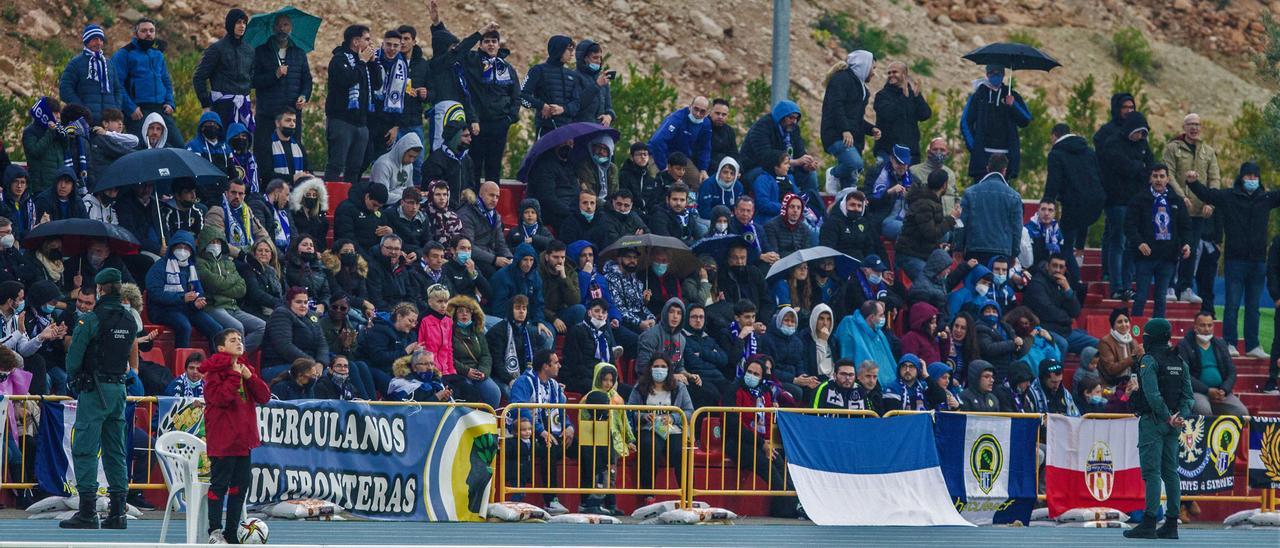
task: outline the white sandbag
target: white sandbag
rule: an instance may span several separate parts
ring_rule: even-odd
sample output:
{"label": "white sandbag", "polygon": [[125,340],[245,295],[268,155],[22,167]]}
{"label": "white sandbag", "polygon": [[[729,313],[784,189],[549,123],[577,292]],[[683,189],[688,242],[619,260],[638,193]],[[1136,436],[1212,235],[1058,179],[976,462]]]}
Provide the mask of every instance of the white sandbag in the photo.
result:
{"label": "white sandbag", "polygon": [[550,516],[544,509],[535,505],[523,502],[498,502],[487,505],[487,517],[496,519],[505,522],[517,522],[533,520],[547,520]]}
{"label": "white sandbag", "polygon": [[331,516],[342,511],[341,507],[331,502],[315,499],[296,499],[281,502],[272,507],[268,515],[272,517],[288,519],[302,519],[323,516]]}
{"label": "white sandbag", "polygon": [[1095,521],[1088,521],[1077,523],[1072,522],[1072,523],[1063,524],[1064,527],[1069,527],[1080,526],[1086,528],[1114,528],[1127,529],[1131,527],[1129,524],[1119,521],[1105,520],[1099,520]]}
{"label": "white sandbag", "polygon": [[[663,513],[672,510],[680,508],[680,501],[676,500],[662,501],[643,506],[632,512],[631,517],[642,520],[646,520],[656,518]],[[692,501],[692,508],[707,508],[711,507],[707,503],[700,501]]]}
{"label": "white sandbag", "polygon": [[1056,521],[1047,521],[1043,520],[1039,521],[1032,520],[1028,525],[1030,527],[1055,527],[1059,525]]}
{"label": "white sandbag", "polygon": [[1051,521],[1048,514],[1049,511],[1047,507],[1040,508],[1034,508],[1030,516],[1030,520],[1033,522],[1038,521]]}
{"label": "white sandbag", "polygon": [[[57,501],[61,506],[65,506],[66,509],[79,511],[79,495],[62,498]],[[101,496],[97,498],[95,508],[98,513],[105,513],[109,511],[109,497]],[[125,513],[128,516],[136,518],[142,516],[142,511],[130,504],[126,503]],[[56,499],[56,497],[51,497],[37,503],[28,508],[28,511],[40,504],[52,499]]]}
{"label": "white sandbag", "polygon": [[1255,514],[1259,513],[1260,509],[1249,509],[1236,512],[1224,519],[1223,523],[1227,526],[1232,526],[1248,522],[1249,519]]}
{"label": "white sandbag", "polygon": [[1256,528],[1258,526],[1245,522],[1243,523],[1239,523],[1226,527],[1226,529],[1236,530],[1237,529],[1247,529],[1251,530]]}
{"label": "white sandbag", "polygon": [[1258,512],[1248,519],[1248,521],[1251,525],[1266,527],[1280,527],[1280,513],[1274,512]]}
{"label": "white sandbag", "polygon": [[1069,510],[1058,516],[1057,521],[1061,523],[1083,522],[1094,521],[1115,521],[1126,522],[1130,519],[1128,515],[1115,509],[1103,507],[1091,507],[1087,508],[1078,508]]}
{"label": "white sandbag", "polygon": [[34,503],[25,510],[32,514],[41,514],[53,511],[61,511],[67,509],[65,501],[65,497],[50,496]]}
{"label": "white sandbag", "polygon": [[58,509],[29,515],[27,519],[34,520],[46,520],[57,519],[62,515],[68,512],[74,513],[74,511],[69,511],[62,509]]}
{"label": "white sandbag", "polygon": [[669,524],[725,523],[739,518],[734,512],[721,508],[694,508],[690,509],[676,509],[665,512],[659,516],[659,522]]}
{"label": "white sandbag", "polygon": [[622,522],[617,518],[612,516],[591,514],[571,513],[552,517],[547,521],[551,523],[597,524],[619,524]]}

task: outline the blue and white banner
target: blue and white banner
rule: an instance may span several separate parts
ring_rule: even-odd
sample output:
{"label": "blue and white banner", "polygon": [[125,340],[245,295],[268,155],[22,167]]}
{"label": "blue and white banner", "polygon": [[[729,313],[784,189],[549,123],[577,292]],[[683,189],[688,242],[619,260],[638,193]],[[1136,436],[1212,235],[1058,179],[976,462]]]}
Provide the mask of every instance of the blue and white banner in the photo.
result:
{"label": "blue and white banner", "polygon": [[[375,519],[417,521],[477,521],[485,519],[493,476],[493,463],[497,450],[496,419],[492,414],[464,407],[389,405],[336,401],[273,402],[257,408],[258,428],[263,445],[252,452],[252,482],[248,503],[259,504],[311,498],[331,501],[358,516]],[[204,422],[193,414],[198,409],[177,398],[160,398],[160,429],[198,430]]]}
{"label": "blue and white banner", "polygon": [[913,526],[972,525],[962,517],[951,503],[939,463],[930,416],[922,414],[871,420],[809,416],[793,413],[779,412],[778,417],[789,474],[808,517],[818,525]]}
{"label": "blue and white banner", "polygon": [[[65,401],[42,401],[40,420],[37,431],[36,466],[36,479],[39,489],[54,495],[73,495],[77,493],[72,455],[77,405],[75,400]],[[125,428],[126,466],[130,467],[133,454],[132,447],[134,404],[129,402],[125,407]],[[100,458],[97,463],[98,494],[105,495],[108,486]]]}
{"label": "blue and white banner", "polygon": [[1016,521],[1027,524],[1036,501],[1036,438],[1039,419],[972,415],[953,413],[938,413],[935,422],[936,442],[942,470],[952,500],[957,510],[970,522],[978,525],[1007,524]]}

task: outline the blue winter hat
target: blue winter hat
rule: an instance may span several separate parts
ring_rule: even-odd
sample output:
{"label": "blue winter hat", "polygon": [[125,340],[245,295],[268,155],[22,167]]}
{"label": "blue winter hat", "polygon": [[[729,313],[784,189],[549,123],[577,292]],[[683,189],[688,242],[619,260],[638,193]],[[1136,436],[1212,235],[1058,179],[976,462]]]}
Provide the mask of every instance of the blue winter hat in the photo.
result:
{"label": "blue winter hat", "polygon": [[95,37],[102,39],[105,43],[105,33],[99,25],[95,24],[88,24],[84,29],[82,33],[82,43],[87,46],[88,42]]}
{"label": "blue winter hat", "polygon": [[893,156],[900,164],[907,165],[911,165],[911,158],[910,149],[904,145],[895,144],[892,150]]}

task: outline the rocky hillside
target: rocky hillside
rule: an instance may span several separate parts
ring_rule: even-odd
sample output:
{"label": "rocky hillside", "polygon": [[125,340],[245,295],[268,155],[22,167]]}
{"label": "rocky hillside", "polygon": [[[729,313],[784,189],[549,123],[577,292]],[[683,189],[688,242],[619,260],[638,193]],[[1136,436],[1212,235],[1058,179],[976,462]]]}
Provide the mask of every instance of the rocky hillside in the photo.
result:
{"label": "rocky hillside", "polygon": [[[1184,111],[1195,110],[1223,124],[1236,114],[1242,101],[1262,103],[1274,92],[1257,74],[1251,59],[1266,45],[1262,14],[1280,14],[1280,0],[826,0],[793,0],[792,34],[792,83],[806,112],[819,110],[824,73],[846,53],[832,40],[821,41],[813,26],[823,12],[846,13],[854,20],[905,39],[905,52],[893,56],[909,62],[929,59],[933,75],[922,79],[927,90],[965,89],[980,70],[959,57],[980,44],[1004,40],[1011,34],[1033,38],[1065,65],[1051,73],[1018,73],[1019,85],[1045,89],[1051,115],[1062,116],[1070,86],[1092,73],[1098,82],[1098,101],[1110,93],[1110,79],[1121,71],[1111,55],[1110,36],[1121,26],[1137,27],[1151,44],[1155,65],[1146,85],[1158,134],[1174,130]],[[478,0],[441,6],[443,19],[459,36],[492,20],[500,22],[515,64],[523,70],[544,58],[546,37],[557,32],[604,43],[612,66],[658,64],[680,91],[680,102],[697,93],[745,96],[747,81],[769,73],[771,0],[727,0],[691,5],[673,0]],[[78,35],[85,21],[111,21],[108,31],[112,51],[129,38],[129,23],[145,15],[159,20],[161,34],[176,52],[197,50],[221,35],[225,11],[236,4],[252,12],[269,11],[280,4],[272,0],[70,0],[62,3],[10,0],[0,11],[0,28],[10,39],[0,42],[0,88],[23,99],[50,92],[57,82],[53,61],[79,51]],[[408,22],[425,31],[429,25],[424,1],[310,0],[300,5],[325,18],[311,63],[319,78],[344,25],[359,22],[381,29]]]}

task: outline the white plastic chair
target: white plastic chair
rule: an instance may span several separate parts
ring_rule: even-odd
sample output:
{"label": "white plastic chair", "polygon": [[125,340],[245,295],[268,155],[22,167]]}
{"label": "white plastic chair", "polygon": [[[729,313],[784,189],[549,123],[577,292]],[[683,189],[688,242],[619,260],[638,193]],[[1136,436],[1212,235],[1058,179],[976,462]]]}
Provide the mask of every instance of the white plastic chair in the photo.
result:
{"label": "white plastic chair", "polygon": [[205,452],[206,446],[205,441],[187,432],[173,431],[160,436],[155,443],[155,449],[168,490],[168,493],[159,542],[165,542],[170,519],[170,513],[179,501],[185,502],[186,510],[186,544],[193,544],[201,542],[200,536],[202,515],[205,508],[204,499],[208,484],[197,481],[200,457]]}

